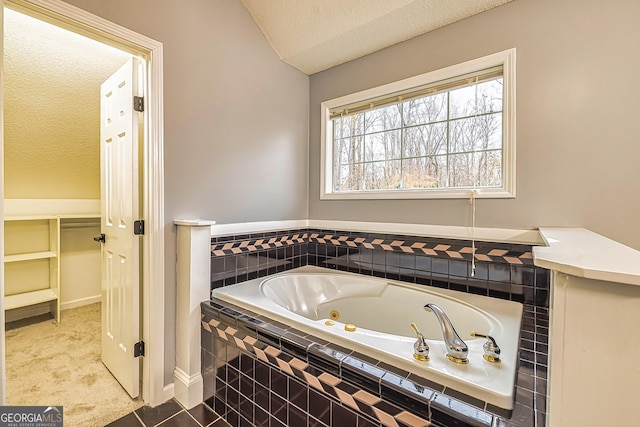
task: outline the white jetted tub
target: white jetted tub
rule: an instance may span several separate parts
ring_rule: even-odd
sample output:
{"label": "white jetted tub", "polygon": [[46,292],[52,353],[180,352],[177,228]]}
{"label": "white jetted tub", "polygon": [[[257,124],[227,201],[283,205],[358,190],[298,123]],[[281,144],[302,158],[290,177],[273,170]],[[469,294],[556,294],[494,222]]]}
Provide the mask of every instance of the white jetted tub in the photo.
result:
{"label": "white jetted tub", "polygon": [[[518,303],[466,293],[335,271],[319,267],[306,266],[275,275],[216,289],[212,296],[271,318],[300,330],[359,352],[505,409],[512,409],[522,311],[522,305]],[[423,309],[427,303],[436,304],[446,313],[458,334],[468,346],[468,364],[456,364],[446,358],[447,352],[439,322],[434,314]],[[471,338],[470,331],[492,335],[501,349],[500,363],[492,363],[483,359],[485,338]],[[414,322],[426,338],[430,349],[429,362],[420,362],[413,357],[416,335],[410,326]],[[346,330],[350,325],[355,325],[355,331]]]}

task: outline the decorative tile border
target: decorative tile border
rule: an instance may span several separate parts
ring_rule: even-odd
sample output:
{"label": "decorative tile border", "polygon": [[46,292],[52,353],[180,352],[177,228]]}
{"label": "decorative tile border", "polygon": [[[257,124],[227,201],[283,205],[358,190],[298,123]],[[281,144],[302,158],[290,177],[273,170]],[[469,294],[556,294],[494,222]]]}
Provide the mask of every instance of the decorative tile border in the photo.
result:
{"label": "decorative tile border", "polygon": [[224,242],[226,241],[212,243],[211,248],[211,254],[216,257],[261,251],[304,243],[308,242],[308,233],[293,233],[275,237],[266,237],[238,241]]}
{"label": "decorative tile border", "polygon": [[[330,244],[340,247],[359,248],[424,255],[449,259],[471,260],[474,249],[470,242],[462,241],[449,241],[441,239],[437,241],[409,236],[396,236],[392,238],[383,235],[378,237],[364,236],[355,236],[341,233],[310,232],[308,241],[313,243]],[[533,265],[532,254],[530,248],[517,250],[507,249],[503,246],[499,247],[484,246],[479,242],[475,250],[475,257],[476,261],[493,262],[505,262],[509,264],[524,265]]]}
{"label": "decorative tile border", "polygon": [[[255,359],[255,365],[261,363],[274,369],[272,376],[289,376],[290,389],[303,385],[308,389],[305,393],[309,397],[318,395],[317,401],[331,401],[331,410],[312,408],[311,402],[290,408],[298,418],[307,420],[308,425],[356,426],[356,419],[361,425],[408,426],[424,425],[445,426],[503,426],[544,427],[546,392],[546,334],[531,324],[548,322],[548,311],[525,306],[521,345],[521,363],[516,384],[516,404],[512,412],[493,407],[480,401],[362,355],[328,343],[224,302],[216,300],[202,304],[203,318],[203,375],[205,379],[205,398],[210,406],[220,414],[229,414],[228,421],[233,425],[241,425],[243,415],[246,422],[260,424],[248,414],[257,414],[264,409],[247,410],[242,414],[242,407],[252,404],[240,399],[244,395],[249,400],[257,398],[242,393],[243,384],[237,385],[237,377],[246,374],[244,364],[236,370],[227,366],[221,375],[220,368],[237,362],[228,358],[229,354],[249,355]],[[352,425],[344,420],[331,425],[331,414],[335,413],[354,421]],[[282,388],[272,378],[264,384],[275,392]],[[214,348],[216,343],[234,349],[221,351]],[[218,390],[228,388],[228,394],[220,396]],[[229,374],[233,378],[229,386]],[[256,388],[259,381],[254,378]]]}
{"label": "decorative tile border", "polygon": [[[449,259],[471,260],[474,249],[470,242],[439,239],[432,239],[409,236],[396,236],[390,239],[385,235],[376,235],[335,231],[320,231],[308,230],[308,232],[293,233],[275,237],[248,238],[241,240],[212,242],[211,249],[212,256],[223,256],[260,251],[296,244],[307,243],[331,244],[338,247],[370,249],[424,255]],[[517,265],[533,265],[531,247],[524,245],[493,244],[485,242],[478,242],[475,249],[475,260],[486,262],[501,262]]]}

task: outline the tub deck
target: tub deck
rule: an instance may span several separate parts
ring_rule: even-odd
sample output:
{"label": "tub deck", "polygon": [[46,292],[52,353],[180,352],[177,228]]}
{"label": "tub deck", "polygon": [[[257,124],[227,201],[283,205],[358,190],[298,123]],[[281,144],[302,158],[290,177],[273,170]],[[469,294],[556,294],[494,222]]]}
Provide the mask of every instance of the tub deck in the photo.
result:
{"label": "tub deck", "polygon": [[[408,284],[316,267],[306,266],[273,276],[249,281],[214,290],[212,296],[267,317],[299,330],[347,348],[503,409],[509,410],[513,408],[522,305],[517,303],[443,289]],[[469,365],[454,364],[446,358],[446,350],[436,317],[421,308],[429,301],[442,307],[469,348]],[[489,363],[482,358],[484,339],[474,339],[469,336],[471,330],[488,333],[495,337],[502,350],[501,363]],[[421,362],[413,359],[413,344],[416,339],[408,325],[414,321],[426,336],[431,349],[429,362]],[[356,331],[345,330],[345,323],[355,324]],[[337,319],[330,319],[332,310],[340,314]]]}

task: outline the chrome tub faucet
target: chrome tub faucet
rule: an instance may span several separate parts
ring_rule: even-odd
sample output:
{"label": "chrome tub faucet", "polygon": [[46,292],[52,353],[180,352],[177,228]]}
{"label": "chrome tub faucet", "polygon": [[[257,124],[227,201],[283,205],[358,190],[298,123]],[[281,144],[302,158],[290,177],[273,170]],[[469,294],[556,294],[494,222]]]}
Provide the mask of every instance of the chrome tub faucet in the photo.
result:
{"label": "chrome tub faucet", "polygon": [[455,330],[450,320],[443,310],[438,305],[432,304],[426,304],[423,308],[428,312],[433,312],[438,320],[443,334],[443,338],[447,348],[447,358],[454,363],[463,364],[468,364],[468,348],[465,342],[460,337]]}

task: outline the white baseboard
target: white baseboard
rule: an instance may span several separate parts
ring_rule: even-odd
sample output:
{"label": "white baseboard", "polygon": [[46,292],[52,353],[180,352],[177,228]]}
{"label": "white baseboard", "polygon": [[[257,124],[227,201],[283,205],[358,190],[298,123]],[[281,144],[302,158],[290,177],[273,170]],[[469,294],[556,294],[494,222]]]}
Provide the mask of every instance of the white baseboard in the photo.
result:
{"label": "white baseboard", "polygon": [[203,402],[203,378],[200,372],[197,372],[190,376],[179,368],[175,368],[174,373],[174,394],[175,399],[182,404],[185,408],[190,409]]}
{"label": "white baseboard", "polygon": [[101,294],[96,296],[92,296],[79,299],[71,301],[61,303],[61,311],[79,307],[91,304],[101,302]]}

